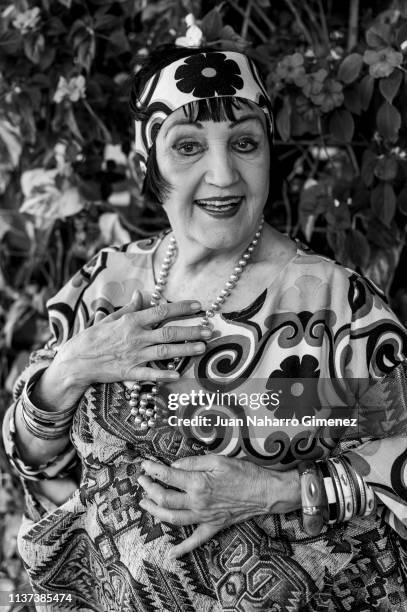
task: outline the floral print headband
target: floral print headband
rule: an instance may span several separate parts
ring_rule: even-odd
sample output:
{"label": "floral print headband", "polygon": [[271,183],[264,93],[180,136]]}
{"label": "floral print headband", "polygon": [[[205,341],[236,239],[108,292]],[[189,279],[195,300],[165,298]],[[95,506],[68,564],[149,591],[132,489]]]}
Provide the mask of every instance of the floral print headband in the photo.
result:
{"label": "floral print headband", "polygon": [[271,104],[264,85],[253,62],[243,54],[236,52],[214,52],[204,52],[177,60],[164,68],[149,79],[139,100],[138,106],[146,109],[148,115],[147,119],[135,121],[135,149],[142,171],[145,172],[148,155],[161,125],[169,115],[177,109],[191,102],[201,99],[230,96],[246,99],[257,104],[265,113],[271,134],[273,131],[273,118]]}

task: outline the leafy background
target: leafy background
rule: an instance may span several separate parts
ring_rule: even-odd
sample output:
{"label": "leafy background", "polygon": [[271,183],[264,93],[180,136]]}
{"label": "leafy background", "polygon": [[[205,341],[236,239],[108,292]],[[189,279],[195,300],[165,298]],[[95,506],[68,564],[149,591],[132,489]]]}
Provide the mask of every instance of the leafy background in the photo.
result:
{"label": "leafy background", "polygon": [[[325,0],[231,0],[203,2],[196,0],[16,0],[12,3],[0,0],[0,421],[9,402],[13,383],[26,362],[30,351],[48,339],[45,303],[88,258],[104,245],[151,235],[166,224],[164,214],[142,196],[140,175],[134,160],[133,129],[127,103],[129,76],[139,68],[141,59],[160,43],[171,42],[186,46],[209,45],[216,49],[243,50],[255,58],[262,69],[276,112],[276,132],[271,175],[273,205],[266,210],[267,219],[281,230],[302,239],[316,249],[370,276],[385,291],[402,320],[407,323],[407,292],[402,272],[406,257],[407,183],[406,139],[407,135],[407,1]],[[22,510],[20,486],[9,470],[0,446],[0,592],[21,587],[27,579],[17,554],[15,541]],[[8,609],[29,611],[22,603]]]}

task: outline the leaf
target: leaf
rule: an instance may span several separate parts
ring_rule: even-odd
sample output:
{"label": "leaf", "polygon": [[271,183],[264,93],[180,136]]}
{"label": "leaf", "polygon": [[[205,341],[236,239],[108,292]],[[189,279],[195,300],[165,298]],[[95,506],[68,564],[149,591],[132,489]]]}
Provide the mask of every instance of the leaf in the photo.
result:
{"label": "leaf", "polygon": [[[30,89],[31,95],[23,91],[18,97],[18,109],[24,125],[22,126],[26,141],[31,144],[35,144],[36,136],[36,125],[33,112],[35,105],[37,90]],[[40,101],[41,96],[39,95],[36,102]]]}
{"label": "leaf", "polygon": [[391,181],[396,177],[398,169],[398,165],[397,160],[393,157],[383,157],[378,159],[377,163],[374,170],[375,175],[381,180],[386,181]]}
{"label": "leaf", "polygon": [[4,339],[7,347],[11,347],[13,343],[13,339],[17,331],[25,325],[32,316],[32,312],[27,298],[23,296],[14,301],[8,311],[6,321],[3,328]]}
{"label": "leaf", "polygon": [[378,218],[372,215],[370,218],[366,235],[369,242],[371,244],[391,250],[400,240],[400,232],[394,221],[392,223],[390,228],[386,227]]}
{"label": "leaf", "polygon": [[359,87],[356,85],[352,85],[354,86],[346,87],[343,92],[344,94],[344,104],[345,108],[354,114],[360,115],[362,110],[361,99]]}
{"label": "leaf", "polygon": [[382,48],[390,45],[391,41],[391,33],[392,31],[390,26],[382,23],[376,23],[367,30],[365,35],[366,41],[370,47],[377,49],[378,48]]}
{"label": "leaf", "polygon": [[367,110],[370,104],[374,89],[374,83],[375,79],[369,74],[364,76],[359,84],[360,99],[361,103],[362,110]]}
{"label": "leaf", "polygon": [[47,70],[53,63],[55,59],[56,53],[56,48],[54,47],[47,47],[47,52],[43,54],[40,60],[39,64],[39,68],[43,71]]}
{"label": "leaf", "polygon": [[368,265],[370,257],[370,246],[364,234],[360,231],[356,229],[350,229],[345,238],[345,249],[348,255],[356,267],[363,269]]}
{"label": "leaf", "polygon": [[92,65],[93,60],[95,56],[96,49],[95,38],[93,31],[92,32],[87,39],[82,41],[77,49],[77,54],[76,59],[78,64],[84,68],[88,73]]}
{"label": "leaf", "polygon": [[66,124],[69,128],[72,134],[79,143],[83,143],[84,141],[83,137],[78,126],[74,113],[71,107],[69,107],[66,111],[65,118]]}
{"label": "leaf", "polygon": [[52,16],[46,21],[45,31],[48,36],[60,36],[67,33],[67,29],[61,20],[57,16]]}
{"label": "leaf", "polygon": [[34,34],[27,35],[24,39],[24,51],[27,58],[35,64],[39,63],[43,52],[45,48],[45,39],[43,35],[34,33]]}
{"label": "leaf", "polygon": [[362,159],[361,174],[363,181],[368,188],[373,184],[374,178],[374,170],[376,166],[377,160],[377,155],[373,153],[372,149],[366,149],[363,154]]}
{"label": "leaf", "polygon": [[371,207],[374,214],[385,226],[390,227],[391,222],[393,219],[396,209],[396,198],[392,184],[380,182],[373,190],[371,194]]}
{"label": "leaf", "polygon": [[21,44],[22,38],[19,32],[13,31],[8,30],[8,31],[2,33],[0,37],[0,47],[1,53],[13,55],[19,51]]}
{"label": "leaf", "polygon": [[8,120],[0,118],[0,139],[5,145],[9,154],[9,158],[10,162],[13,167],[17,167],[19,163],[20,157],[22,152],[21,135],[18,129],[9,122]]}
{"label": "leaf", "polygon": [[298,209],[299,215],[300,225],[308,240],[311,238],[316,219],[320,214],[325,213],[332,200],[332,198],[328,195],[327,186],[312,179],[308,179],[304,184],[300,197],[299,210]]}
{"label": "leaf", "polygon": [[67,8],[69,9],[71,8],[72,0],[58,0],[60,4],[61,4]]}
{"label": "leaf", "polygon": [[106,212],[99,216],[98,222],[102,237],[105,244],[124,244],[131,241],[130,235],[121,223],[118,213],[110,212]]}
{"label": "leaf", "polygon": [[84,202],[77,187],[69,187],[62,191],[51,185],[48,189],[44,189],[42,193],[34,194],[30,197],[27,197],[20,208],[20,213],[30,214],[36,217],[40,217],[48,219],[63,219],[76,214],[84,208]]}
{"label": "leaf", "polygon": [[346,234],[344,230],[333,230],[331,225],[327,232],[327,241],[329,246],[332,250],[337,261],[343,261],[344,257],[345,242]]}
{"label": "leaf", "polygon": [[285,96],[284,99],[283,106],[278,113],[276,119],[276,124],[280,135],[282,140],[286,142],[290,138],[291,130],[291,105],[290,101],[289,96]]}
{"label": "leaf", "polygon": [[123,19],[110,14],[106,14],[102,15],[97,15],[94,20],[93,25],[95,30],[101,30],[99,31],[108,30],[113,30],[122,26]]}
{"label": "leaf", "polygon": [[396,37],[396,43],[401,49],[403,51],[405,50],[407,41],[407,23],[403,23],[403,25],[397,30]]}
{"label": "leaf", "polygon": [[113,30],[109,36],[109,44],[114,47],[114,54],[127,52],[131,50],[130,44],[126,35],[123,28]]}
{"label": "leaf", "polygon": [[205,37],[208,41],[212,41],[220,38],[222,30],[223,25],[222,18],[217,8],[214,8],[205,15],[201,22],[200,27]]}
{"label": "leaf", "polygon": [[329,122],[329,130],[334,137],[339,140],[345,142],[351,142],[354,132],[355,124],[352,115],[348,110],[342,109],[337,109],[331,114]]}
{"label": "leaf", "polygon": [[337,203],[332,202],[329,207],[325,215],[325,218],[329,226],[333,226],[336,230],[340,229],[343,230],[347,229],[351,227],[351,217],[349,207],[346,203],[342,202],[341,203],[335,202]]}
{"label": "leaf", "polygon": [[349,84],[355,81],[358,77],[360,73],[361,69],[363,65],[363,56],[358,53],[352,53],[343,60],[339,67],[338,72],[338,78],[346,84]]}
{"label": "leaf", "polygon": [[389,77],[381,78],[379,81],[379,89],[385,99],[391,104],[399,89],[403,78],[401,70],[395,70]]}
{"label": "leaf", "polygon": [[399,194],[397,200],[397,207],[400,212],[404,215],[407,216],[407,187],[404,187]]}
{"label": "leaf", "polygon": [[401,115],[397,109],[386,101],[380,107],[377,113],[376,120],[378,131],[385,139],[394,142],[397,140],[399,131],[401,126]]}

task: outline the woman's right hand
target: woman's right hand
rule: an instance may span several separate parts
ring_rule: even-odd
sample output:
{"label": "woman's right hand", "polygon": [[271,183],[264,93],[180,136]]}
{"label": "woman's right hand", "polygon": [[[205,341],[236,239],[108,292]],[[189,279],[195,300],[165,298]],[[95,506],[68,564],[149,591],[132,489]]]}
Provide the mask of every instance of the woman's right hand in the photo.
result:
{"label": "woman's right hand", "polygon": [[192,315],[201,309],[200,303],[189,301],[182,301],[169,304],[165,303],[142,310],[142,295],[138,292],[132,302],[106,317],[100,322],[80,332],[62,345],[53,361],[35,385],[33,401],[50,410],[60,410],[74,405],[91,383],[107,383],[125,380],[148,380],[153,381],[179,377],[178,373],[146,366],[147,362],[201,354],[205,351],[206,346],[202,340],[207,340],[211,333],[197,325],[191,326],[178,326],[174,324],[155,328],[170,319]]}

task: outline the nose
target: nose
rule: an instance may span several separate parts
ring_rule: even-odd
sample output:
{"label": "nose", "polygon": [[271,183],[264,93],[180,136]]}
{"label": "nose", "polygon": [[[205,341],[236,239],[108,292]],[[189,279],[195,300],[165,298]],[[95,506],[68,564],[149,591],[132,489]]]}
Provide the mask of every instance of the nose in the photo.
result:
{"label": "nose", "polygon": [[207,164],[208,164],[205,175],[205,180],[207,184],[214,185],[220,187],[227,187],[234,184],[240,180],[240,175],[235,161],[231,152],[222,147],[215,147],[208,151],[207,158]]}

